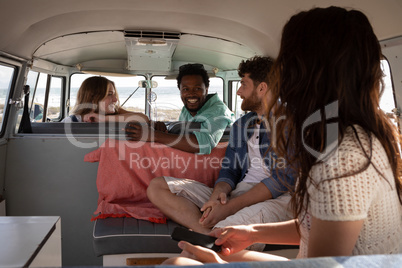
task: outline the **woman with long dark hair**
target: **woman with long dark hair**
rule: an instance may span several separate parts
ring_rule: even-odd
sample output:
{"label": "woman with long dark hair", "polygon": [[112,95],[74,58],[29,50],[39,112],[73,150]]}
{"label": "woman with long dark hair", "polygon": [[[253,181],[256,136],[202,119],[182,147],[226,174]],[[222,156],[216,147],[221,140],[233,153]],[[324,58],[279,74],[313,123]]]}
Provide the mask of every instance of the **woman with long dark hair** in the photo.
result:
{"label": "woman with long dark hair", "polygon": [[183,242],[179,243],[184,255],[191,258],[178,258],[167,261],[174,264],[208,262],[272,260],[272,255],[242,250],[253,243],[300,244],[299,257],[339,256],[402,253],[402,221],[400,136],[398,130],[379,107],[379,101],[383,88],[381,64],[382,55],[380,45],[366,16],[359,11],[334,7],[314,9],[294,15],[284,27],[279,55],[272,70],[270,88],[273,101],[267,104],[267,117],[277,138],[276,149],[278,155],[284,157],[299,176],[293,191],[292,203],[296,220],[280,223],[230,227],[213,231],[218,238],[215,244],[222,245],[222,251],[219,255],[206,249]]}

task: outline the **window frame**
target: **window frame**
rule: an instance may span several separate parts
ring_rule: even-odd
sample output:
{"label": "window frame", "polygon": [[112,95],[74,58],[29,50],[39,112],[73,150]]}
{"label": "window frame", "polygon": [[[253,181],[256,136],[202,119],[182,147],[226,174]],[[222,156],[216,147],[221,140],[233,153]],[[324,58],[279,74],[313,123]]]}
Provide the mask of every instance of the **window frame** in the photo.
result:
{"label": "window frame", "polygon": [[6,131],[6,127],[8,122],[10,110],[10,101],[12,98],[14,94],[15,87],[17,82],[17,78],[20,70],[20,67],[3,61],[0,61],[0,65],[12,68],[13,70],[13,75],[10,82],[11,82],[9,87],[8,89],[7,96],[5,99],[5,104],[3,113],[3,117],[0,128],[0,138],[4,137]]}
{"label": "window frame", "polygon": [[39,81],[42,75],[46,79],[44,91],[44,98],[43,103],[38,103],[43,105],[43,114],[42,118],[40,122],[47,122],[47,120],[49,96],[52,86],[53,78],[61,79],[60,97],[60,108],[59,117],[51,120],[51,122],[57,122],[61,121],[64,115],[65,106],[66,86],[66,77],[61,75],[54,75],[47,73],[34,70],[29,70],[27,76],[28,78],[29,73],[37,73],[34,81],[34,88],[30,90],[29,105],[28,109],[29,115],[34,107],[35,101],[35,95],[36,97]]}

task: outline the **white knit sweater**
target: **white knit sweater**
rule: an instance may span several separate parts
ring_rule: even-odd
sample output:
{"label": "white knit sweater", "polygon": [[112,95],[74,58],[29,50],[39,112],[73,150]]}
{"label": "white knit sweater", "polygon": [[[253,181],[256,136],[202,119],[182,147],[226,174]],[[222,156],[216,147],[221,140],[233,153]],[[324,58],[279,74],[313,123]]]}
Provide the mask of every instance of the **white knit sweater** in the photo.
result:
{"label": "white knit sweater", "polygon": [[[310,203],[306,216],[301,224],[301,233],[302,237],[300,247],[299,258],[306,258],[308,253],[308,243],[311,220],[310,215],[322,220],[333,221],[352,221],[364,219],[364,224],[351,255],[385,254],[402,253],[402,208],[397,195],[393,174],[387,156],[383,147],[377,138],[372,137],[372,164],[364,171],[355,175],[334,179],[330,179],[360,169],[368,161],[351,127],[349,127],[341,143],[335,151],[321,163],[314,166],[311,171],[311,180],[308,185],[308,192],[310,196]],[[369,138],[359,125],[355,127],[365,151],[369,154],[370,143]],[[384,176],[379,176],[378,169]]]}

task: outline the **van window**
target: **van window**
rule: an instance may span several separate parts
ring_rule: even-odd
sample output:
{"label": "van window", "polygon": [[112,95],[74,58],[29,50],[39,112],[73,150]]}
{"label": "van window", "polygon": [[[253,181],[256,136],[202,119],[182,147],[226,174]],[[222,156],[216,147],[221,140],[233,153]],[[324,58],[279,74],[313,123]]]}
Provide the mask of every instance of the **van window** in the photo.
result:
{"label": "van window", "polygon": [[64,106],[62,102],[63,86],[63,78],[59,77],[52,77],[50,82],[50,86],[47,105],[47,118],[51,120],[52,121],[59,121],[63,118],[61,118],[61,114],[60,112],[63,106]]}
{"label": "van window", "polygon": [[[155,76],[151,79],[157,82],[158,86],[152,89],[151,97],[149,95],[148,101],[151,106],[151,119],[157,121],[178,121],[180,113],[183,106],[183,103],[180,96],[180,92],[178,88],[176,79],[168,79],[164,76]],[[208,90],[208,94],[217,93],[220,99],[223,101],[223,79],[216,77],[210,77],[210,85]]]}
{"label": "van window", "polygon": [[[384,89],[383,94],[380,99],[380,108],[385,112],[389,114],[394,114],[394,109],[396,108],[395,103],[395,96],[392,83],[390,70],[388,60],[381,60],[381,66],[383,70],[384,74],[383,80],[384,82]],[[231,85],[230,87],[232,90],[232,109],[235,114],[236,118],[237,119],[246,112],[241,109],[242,99],[237,95],[237,91],[240,86],[240,81],[230,81]]]}
{"label": "van window", "polygon": [[[31,123],[32,122],[59,121],[61,118],[61,114],[60,112],[64,106],[62,101],[63,91],[63,78],[54,76],[49,76],[45,73],[40,73],[33,71],[29,71],[26,84],[30,86],[30,91],[29,96],[30,100],[29,105],[29,111]],[[48,94],[46,120],[43,118],[46,99],[46,90],[49,77],[49,92]],[[22,114],[22,111],[19,112]]]}
{"label": "van window", "polygon": [[[126,77],[104,76],[108,79],[114,82],[119,96],[120,105],[122,105],[125,110],[144,113],[145,111],[145,88],[138,87],[138,82],[142,80],[146,80],[144,76],[130,76]],[[78,91],[83,81],[87,78],[94,76],[90,74],[77,74],[79,73],[71,75],[71,80],[69,104],[69,111],[71,112],[75,104]],[[131,97],[129,96],[134,93]]]}
{"label": "van window", "polygon": [[15,68],[7,66],[1,65],[0,66],[0,128],[2,133],[3,131],[3,120],[5,117],[6,109],[7,105],[6,104],[8,99],[8,95],[10,90],[13,79]]}
{"label": "van window", "polygon": [[236,120],[237,119],[239,118],[246,113],[246,112],[241,109],[241,107],[242,99],[237,95],[237,91],[241,85],[240,86],[240,81],[236,81],[230,81],[231,85],[232,93],[232,109],[235,115]]}
{"label": "van window", "polygon": [[152,94],[153,98],[148,98],[148,101],[150,101],[151,109],[150,108],[152,120],[157,121],[178,121],[180,113],[183,106],[183,103],[180,96],[180,92],[178,88],[176,79],[165,79],[165,76],[154,76],[151,81],[156,81],[158,85],[157,87],[152,89]]}
{"label": "van window", "polygon": [[388,113],[392,113],[396,106],[395,105],[395,99],[392,81],[391,78],[391,74],[388,61],[386,60],[382,60],[381,62],[381,66],[384,73],[383,82],[384,80],[384,90],[380,100],[380,107],[384,112]]}
{"label": "van window", "polygon": [[208,80],[210,80],[210,84],[208,93],[217,93],[219,97],[222,101],[224,100],[223,89],[223,79],[219,77],[213,77]]}

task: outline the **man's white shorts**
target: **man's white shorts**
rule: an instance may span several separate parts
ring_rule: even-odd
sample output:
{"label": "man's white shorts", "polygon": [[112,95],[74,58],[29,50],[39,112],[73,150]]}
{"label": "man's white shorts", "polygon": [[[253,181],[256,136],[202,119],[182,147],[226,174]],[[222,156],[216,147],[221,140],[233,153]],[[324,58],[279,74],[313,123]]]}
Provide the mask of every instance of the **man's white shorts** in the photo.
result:
{"label": "man's white shorts", "polygon": [[[278,222],[292,219],[292,212],[290,208],[290,193],[285,193],[275,199],[271,199],[243,208],[236,213],[217,223],[214,228],[234,225],[238,225],[259,223]],[[185,197],[201,208],[205,202],[207,202],[212,193],[213,189],[202,183],[193,180],[185,179],[181,179],[170,177],[164,177],[168,185],[171,192],[179,196]],[[232,198],[240,195],[249,190],[257,184],[255,183],[240,182],[227,198]]]}

